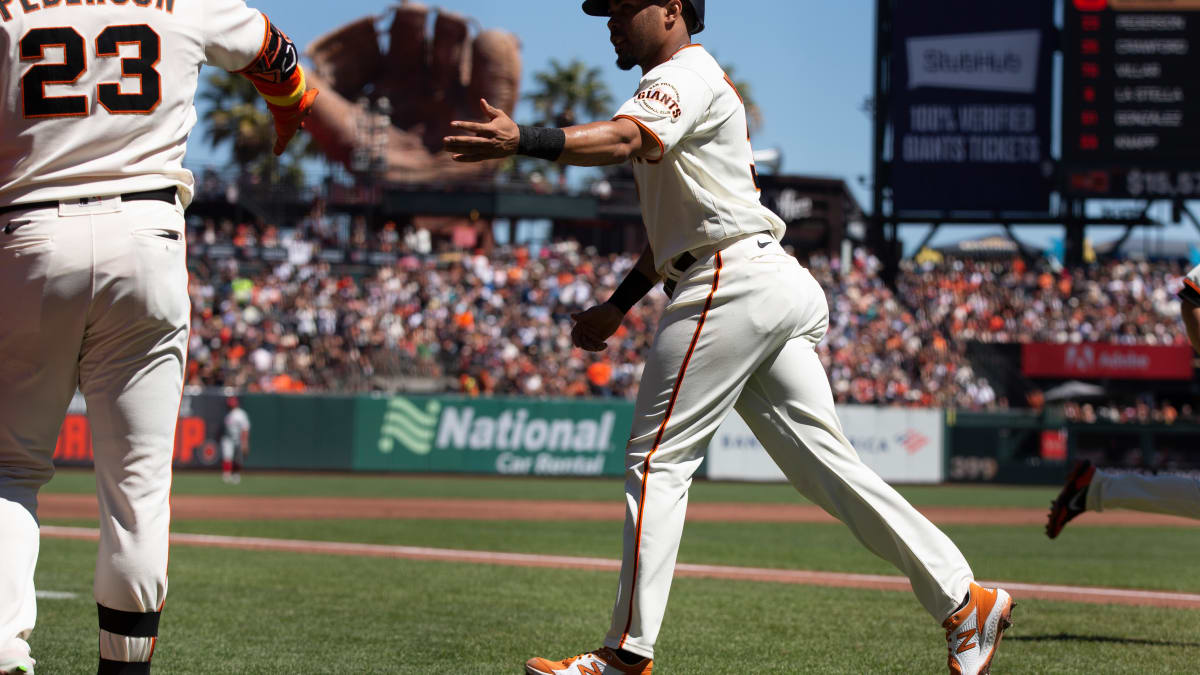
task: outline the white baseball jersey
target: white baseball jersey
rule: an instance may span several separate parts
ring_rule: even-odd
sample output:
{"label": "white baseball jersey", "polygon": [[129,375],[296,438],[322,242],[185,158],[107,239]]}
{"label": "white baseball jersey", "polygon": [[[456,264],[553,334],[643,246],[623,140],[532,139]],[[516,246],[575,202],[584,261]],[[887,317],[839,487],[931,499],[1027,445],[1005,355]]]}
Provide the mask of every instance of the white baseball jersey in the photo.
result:
{"label": "white baseball jersey", "polygon": [[1200,264],[1190,270],[1184,278],[1182,287],[1178,294],[1180,298],[1187,301],[1196,307],[1200,307]]}
{"label": "white baseball jersey", "polygon": [[654,138],[658,146],[648,160],[634,159],[633,169],[638,185],[642,212],[655,262],[660,272],[671,259],[686,251],[700,249],[740,235],[768,232],[778,241],[784,236],[784,221],[760,203],[743,101],[721,67],[703,47],[695,43],[678,51],[667,61],[643,74],[636,95],[621,106],[614,118],[631,119]]}
{"label": "white baseball jersey", "polygon": [[[77,386],[86,398],[92,432],[100,532],[92,594],[97,604],[99,672],[147,672],[167,591],[172,450],[183,379],[189,321],[183,206],[190,202],[193,178],[182,166],[186,141],[196,119],[193,101],[202,63],[235,70],[260,62],[272,33],[265,17],[239,0],[0,0],[0,206],[23,206],[0,212],[0,365],[0,541],[6,560],[0,567],[0,652],[25,656],[37,616],[34,571],[38,554],[37,493],[54,473],[53,454],[65,411]],[[119,195],[176,187],[181,203],[149,198],[123,199]]]}
{"label": "white baseball jersey", "polygon": [[267,34],[265,17],[239,0],[108,0],[86,0],[0,0],[0,48],[21,60],[0,73],[0,205],[128,193],[177,186],[184,205],[191,201],[193,177],[182,165],[188,136],[197,119],[193,103],[201,64],[208,63],[227,70],[241,70],[260,54]]}
{"label": "white baseball jersey", "polygon": [[250,421],[246,412],[240,408],[234,408],[228,412],[224,419],[223,424],[222,436],[227,439],[231,439],[235,445],[241,447],[243,433],[250,431]]}

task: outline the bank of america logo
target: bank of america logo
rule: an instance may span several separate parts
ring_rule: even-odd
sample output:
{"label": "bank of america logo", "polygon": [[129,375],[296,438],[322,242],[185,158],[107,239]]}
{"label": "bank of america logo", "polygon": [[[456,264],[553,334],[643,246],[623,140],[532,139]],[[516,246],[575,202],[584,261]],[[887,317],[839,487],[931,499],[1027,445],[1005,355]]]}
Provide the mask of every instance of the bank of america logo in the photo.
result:
{"label": "bank of america logo", "polygon": [[899,441],[909,455],[915,454],[924,448],[928,443],[930,439],[916,430],[910,428],[898,437]]}
{"label": "bank of america logo", "polygon": [[423,410],[406,398],[390,398],[381,425],[378,444],[379,451],[384,454],[389,454],[395,450],[397,444],[417,455],[427,455],[432,451],[441,405],[437,400],[429,400]]}

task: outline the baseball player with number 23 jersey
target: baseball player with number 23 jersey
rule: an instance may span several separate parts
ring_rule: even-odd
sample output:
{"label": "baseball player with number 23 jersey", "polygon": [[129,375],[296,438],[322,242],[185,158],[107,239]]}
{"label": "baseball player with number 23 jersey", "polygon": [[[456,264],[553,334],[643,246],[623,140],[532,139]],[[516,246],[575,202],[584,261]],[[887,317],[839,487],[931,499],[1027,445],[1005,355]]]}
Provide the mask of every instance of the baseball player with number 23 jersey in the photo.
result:
{"label": "baseball player with number 23 jersey", "polygon": [[148,674],[166,592],[171,462],[188,339],[189,315],[183,212],[192,198],[193,177],[182,165],[187,138],[197,118],[193,103],[202,63],[245,74],[265,98],[275,119],[278,155],[297,131],[317,92],[306,87],[294,44],[262,14],[234,0],[0,0],[0,280],[0,479],[0,675],[34,672],[28,641],[36,620],[34,573],[39,547],[37,492],[53,475],[52,455],[67,406],[77,388],[85,395],[91,427],[100,518],[100,540],[94,582],[99,628],[99,674]]}
{"label": "baseball player with number 23 jersey", "polygon": [[[586,0],[583,11],[605,17],[621,68],[640,66],[643,74],[636,93],[611,120],[555,130],[518,126],[497,109],[483,105],[489,122],[455,122],[453,127],[474,135],[445,138],[445,146],[457,161],[474,161],[517,153],[578,165],[616,164],[632,159],[649,244],[633,269],[608,301],[574,316],[573,342],[580,348],[597,351],[618,328],[625,313],[661,279],[670,297],[644,365],[627,452],[625,539],[620,582],[604,647],[563,660],[531,659],[525,664],[528,675],[649,674],[666,606],[685,517],[688,489],[709,441],[729,412],[735,408],[798,490],[848,525],[861,542],[907,575],[920,602],[946,630],[951,673],[987,673],[1014,603],[1005,591],[977,586],[968,564],[953,543],[862,462],[846,438],[836,414],[828,379],[815,349],[827,330],[828,312],[824,293],[813,276],[779,245],[785,223],[760,204],[743,102],[714,57],[689,38],[703,28],[704,3],[699,0]],[[861,672],[851,657],[846,669]]]}

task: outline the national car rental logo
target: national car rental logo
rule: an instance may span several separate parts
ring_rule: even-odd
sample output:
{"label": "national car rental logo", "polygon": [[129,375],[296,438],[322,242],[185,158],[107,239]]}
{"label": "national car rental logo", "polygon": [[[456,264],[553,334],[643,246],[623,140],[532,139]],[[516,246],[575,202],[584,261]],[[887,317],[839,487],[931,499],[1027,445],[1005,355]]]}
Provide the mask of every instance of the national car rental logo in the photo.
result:
{"label": "national car rental logo", "polygon": [[389,400],[383,418],[379,433],[378,448],[382,454],[391,454],[397,444],[417,455],[428,455],[431,451],[442,405],[438,400],[430,400],[423,410],[407,398],[395,397]]}

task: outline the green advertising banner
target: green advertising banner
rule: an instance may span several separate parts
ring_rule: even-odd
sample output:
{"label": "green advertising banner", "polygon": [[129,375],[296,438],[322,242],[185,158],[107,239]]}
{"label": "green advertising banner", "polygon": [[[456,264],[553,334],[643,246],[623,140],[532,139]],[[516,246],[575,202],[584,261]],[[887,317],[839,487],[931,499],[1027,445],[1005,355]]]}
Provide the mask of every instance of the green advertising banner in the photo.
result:
{"label": "green advertising banner", "polygon": [[353,466],[355,470],[433,472],[460,472],[517,475],[559,475],[592,476],[624,474],[624,449],[632,423],[633,403],[625,400],[561,401],[512,398],[476,399],[461,397],[402,396],[360,399],[355,418]]}

